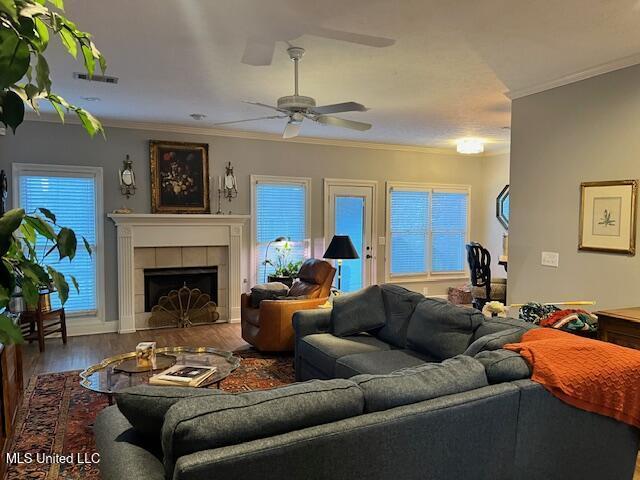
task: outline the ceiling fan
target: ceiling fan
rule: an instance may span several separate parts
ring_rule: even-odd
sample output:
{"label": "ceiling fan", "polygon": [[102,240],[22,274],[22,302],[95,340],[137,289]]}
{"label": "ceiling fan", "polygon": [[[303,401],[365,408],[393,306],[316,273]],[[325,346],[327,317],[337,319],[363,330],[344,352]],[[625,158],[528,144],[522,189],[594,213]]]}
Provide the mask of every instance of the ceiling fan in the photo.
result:
{"label": "ceiling fan", "polygon": [[342,127],[362,131],[370,130],[372,124],[335,117],[327,114],[347,112],[363,112],[368,110],[364,105],[354,102],[346,102],[322,106],[316,106],[315,98],[299,95],[298,80],[298,64],[305,52],[302,47],[288,47],[287,52],[294,63],[294,83],[295,87],[293,95],[281,97],[277,101],[277,107],[258,102],[244,102],[279,112],[275,115],[267,116],[242,120],[216,123],[215,126],[271,119],[289,119],[282,136],[286,139],[298,136],[304,118],[321,124]]}

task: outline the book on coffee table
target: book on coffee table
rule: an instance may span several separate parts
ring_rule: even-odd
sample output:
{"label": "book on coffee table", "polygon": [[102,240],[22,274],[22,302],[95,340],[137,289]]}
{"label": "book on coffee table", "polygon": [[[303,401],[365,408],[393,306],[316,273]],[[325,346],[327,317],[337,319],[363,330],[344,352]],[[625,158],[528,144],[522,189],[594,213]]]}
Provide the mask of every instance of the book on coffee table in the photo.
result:
{"label": "book on coffee table", "polygon": [[178,386],[184,386],[197,387],[201,385],[217,371],[217,367],[213,366],[193,365],[177,364],[149,378],[149,383],[153,385]]}

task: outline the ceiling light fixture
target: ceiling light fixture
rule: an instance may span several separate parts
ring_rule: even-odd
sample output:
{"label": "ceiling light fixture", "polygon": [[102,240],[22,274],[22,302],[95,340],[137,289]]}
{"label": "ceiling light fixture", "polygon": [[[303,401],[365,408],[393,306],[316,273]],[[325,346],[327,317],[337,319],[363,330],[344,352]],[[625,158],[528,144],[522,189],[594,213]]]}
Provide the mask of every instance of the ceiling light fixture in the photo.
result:
{"label": "ceiling light fixture", "polygon": [[189,116],[195,120],[199,121],[202,120],[208,116],[206,114],[198,113],[193,113],[189,115]]}
{"label": "ceiling light fixture", "polygon": [[458,153],[463,154],[478,154],[484,152],[484,144],[483,140],[476,138],[465,138],[458,140],[456,145]]}

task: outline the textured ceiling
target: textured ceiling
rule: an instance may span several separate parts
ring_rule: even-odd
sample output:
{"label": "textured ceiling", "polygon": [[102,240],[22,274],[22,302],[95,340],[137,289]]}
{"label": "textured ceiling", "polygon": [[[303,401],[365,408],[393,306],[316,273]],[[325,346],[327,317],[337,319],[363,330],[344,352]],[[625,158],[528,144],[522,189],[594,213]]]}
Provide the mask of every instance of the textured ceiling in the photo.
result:
{"label": "textured ceiling", "polygon": [[[241,103],[245,100],[274,104],[278,97],[292,93],[292,64],[285,53],[288,43],[308,49],[301,65],[301,94],[313,96],[320,105],[352,100],[365,104],[371,111],[340,116],[373,123],[371,131],[358,132],[305,122],[301,134],[305,136],[450,148],[457,137],[476,136],[488,139],[490,149],[503,149],[509,140],[510,103],[503,93],[538,85],[640,52],[640,11],[637,0],[399,0],[237,0],[221,1],[187,0],[66,0],[68,14],[83,29],[90,30],[109,63],[108,74],[121,78],[117,86],[73,80],[71,73],[82,69],[57,46],[51,47],[50,60],[56,91],[105,119],[176,124],[206,127],[214,123],[268,115],[270,111]],[[248,40],[276,44],[271,66],[252,66],[241,63]],[[281,119],[223,127],[280,134],[284,126]],[[381,48],[358,44],[356,34],[381,37]],[[207,114],[207,119],[197,122],[188,117],[193,112]],[[87,102],[81,97],[101,97],[100,102]]]}

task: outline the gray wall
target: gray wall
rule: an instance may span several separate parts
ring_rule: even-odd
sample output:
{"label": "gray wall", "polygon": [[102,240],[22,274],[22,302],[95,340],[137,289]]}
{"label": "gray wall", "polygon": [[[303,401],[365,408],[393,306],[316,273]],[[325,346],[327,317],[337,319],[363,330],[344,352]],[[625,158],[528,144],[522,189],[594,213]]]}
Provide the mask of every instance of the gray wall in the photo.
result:
{"label": "gray wall", "polygon": [[[640,66],[635,66],[513,101],[512,113],[511,188],[512,193],[509,256],[509,298],[511,302],[524,302],[529,300],[554,301],[582,299],[597,301],[596,309],[637,305],[640,299],[640,257],[578,251],[579,187],[581,182],[640,178],[640,133],[638,127],[640,108]],[[559,252],[559,269],[540,266],[541,251]]]}
{"label": "gray wall", "polygon": [[[385,180],[464,184],[472,185],[471,237],[484,243],[488,223],[496,227],[492,208],[486,208],[496,200],[493,190],[486,199],[486,158],[353,148],[160,132],[115,128],[107,128],[107,142],[99,138],[91,139],[76,125],[62,125],[43,122],[27,122],[20,127],[16,136],[0,137],[0,167],[10,172],[12,162],[40,163],[100,166],[104,167],[104,195],[105,213],[124,205],[124,198],[118,193],[117,172],[126,154],[130,154],[134,162],[138,192],[125,204],[138,213],[149,213],[150,207],[148,152],[148,141],[152,139],[203,142],[210,143],[211,176],[221,175],[226,162],[231,161],[237,175],[240,195],[232,204],[233,213],[250,214],[250,174],[258,174],[312,177],[312,237],[316,246],[323,236],[322,181],[324,177],[379,180],[378,213],[378,236],[384,236],[385,214]],[[105,218],[105,256],[107,299],[106,319],[117,320],[117,306],[116,233],[112,222]],[[461,281],[406,285],[420,292],[425,285],[433,295],[446,293],[447,285],[464,283]],[[379,246],[377,262],[378,282],[384,282],[384,248]],[[249,228],[244,231],[246,256],[244,277],[248,277],[249,253]],[[321,256],[323,252],[316,251],[315,256]]]}
{"label": "gray wall", "polygon": [[489,156],[484,159],[484,174],[485,178],[484,191],[484,196],[485,200],[482,206],[485,210],[483,216],[487,219],[483,245],[490,251],[492,258],[492,278],[506,277],[507,273],[503,267],[498,264],[499,258],[502,254],[503,250],[503,235],[508,232],[496,218],[496,198],[502,190],[509,182],[509,167],[510,157],[508,153],[493,156]]}

